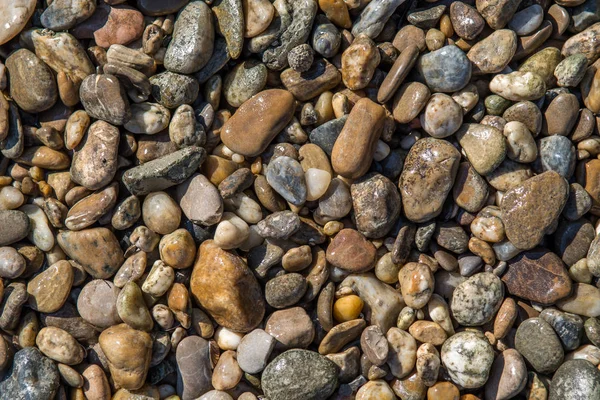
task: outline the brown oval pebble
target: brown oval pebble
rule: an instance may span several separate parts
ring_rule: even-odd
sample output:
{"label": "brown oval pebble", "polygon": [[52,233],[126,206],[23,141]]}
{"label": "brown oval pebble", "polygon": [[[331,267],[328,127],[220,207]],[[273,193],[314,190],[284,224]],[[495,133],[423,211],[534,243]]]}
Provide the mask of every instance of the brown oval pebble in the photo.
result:
{"label": "brown oval pebble", "polygon": [[57,311],[63,306],[69,295],[74,279],[73,269],[68,261],[62,260],[52,265],[27,283],[27,291],[29,295],[29,305],[35,310],[45,313],[52,313]]}
{"label": "brown oval pebble", "polygon": [[374,246],[360,233],[353,229],[343,229],[334,237],[327,249],[326,257],[328,262],[334,266],[353,273],[358,273],[367,271],[373,267],[375,262],[376,250]]}
{"label": "brown oval pebble", "polygon": [[270,89],[259,93],[242,104],[230,119],[225,122],[221,131],[221,139],[225,145],[233,151],[244,156],[253,157],[263,152],[273,139],[291,120],[295,106],[294,98],[288,91],[277,89]]}

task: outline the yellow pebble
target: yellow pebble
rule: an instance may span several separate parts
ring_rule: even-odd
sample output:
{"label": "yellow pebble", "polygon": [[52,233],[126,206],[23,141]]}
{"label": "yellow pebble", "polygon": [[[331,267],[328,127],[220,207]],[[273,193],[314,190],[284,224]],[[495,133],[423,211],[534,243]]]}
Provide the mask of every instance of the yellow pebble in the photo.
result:
{"label": "yellow pebble", "polygon": [[363,308],[364,303],[361,298],[355,295],[349,295],[339,299],[334,303],[333,308],[333,315],[336,321],[340,322],[344,322],[356,319],[360,314]]}

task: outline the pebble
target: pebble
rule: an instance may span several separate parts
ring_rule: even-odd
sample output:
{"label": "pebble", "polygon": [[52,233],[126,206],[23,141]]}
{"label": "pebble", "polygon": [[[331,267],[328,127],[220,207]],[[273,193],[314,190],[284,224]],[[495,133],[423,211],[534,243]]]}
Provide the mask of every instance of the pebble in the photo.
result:
{"label": "pebble", "polygon": [[547,171],[528,180],[516,187],[505,193],[501,206],[503,222],[505,226],[508,239],[517,247],[524,250],[531,249],[538,245],[560,214],[568,198],[568,186],[565,180],[557,173],[553,171]]}
{"label": "pebble", "polygon": [[83,287],[77,301],[77,311],[85,321],[95,326],[102,328],[107,328],[120,323],[121,319],[118,314],[117,307],[117,301],[120,290],[112,282],[100,279],[96,279],[89,282]]}
{"label": "pebble", "polygon": [[[221,249],[212,241],[205,241],[200,247],[199,253],[191,279],[191,292],[194,299],[222,326],[238,331],[249,331],[256,327],[264,315],[264,303],[262,292],[256,280],[242,259]],[[217,270],[210,267],[215,262],[220,262],[223,267]],[[232,285],[227,284],[232,278],[236,284]],[[216,282],[223,282],[217,286]]]}
{"label": "pebble", "polygon": [[351,193],[357,230],[369,238],[377,238],[385,236],[389,231],[400,213],[401,204],[400,200],[400,196],[396,187],[391,181],[382,175],[378,174],[368,174],[356,181],[351,186]]}
{"label": "pebble", "polygon": [[342,64],[342,79],[345,86],[352,90],[357,90],[365,88],[371,80],[376,69],[380,62],[380,56],[379,51],[375,44],[367,35],[364,34],[355,38],[351,45],[343,52],[341,60]]}
{"label": "pebble", "polygon": [[556,67],[554,71],[554,75],[557,80],[557,84],[562,87],[573,87],[578,85],[584,77],[588,62],[587,58],[582,53],[577,53],[563,59]]}
{"label": "pebble", "polygon": [[19,253],[15,248],[7,246],[0,248],[0,277],[7,279],[13,279],[17,278],[25,271],[26,265],[26,261]]}
{"label": "pebble", "polygon": [[569,296],[572,289],[571,281],[565,268],[563,263],[557,255],[547,250],[534,250],[523,253],[514,259],[509,261],[507,271],[502,279],[506,286],[509,293],[516,296],[543,304],[552,304]]}
{"label": "pebble", "polygon": [[506,139],[507,158],[522,163],[530,163],[535,161],[538,156],[538,149],[531,133],[524,123],[517,121],[512,121],[505,124],[503,132]]}
{"label": "pebble", "polygon": [[371,164],[376,144],[381,134],[383,128],[385,116],[385,111],[381,106],[366,98],[358,101],[352,109],[348,118],[334,144],[331,153],[331,163],[333,168],[336,173],[346,178],[353,179],[357,178],[365,174],[368,170]]}
{"label": "pebble", "polygon": [[372,380],[361,386],[356,395],[356,400],[372,400],[376,399],[387,400],[392,400],[396,398],[393,391],[390,387],[385,381],[381,380]]}
{"label": "pebble", "polygon": [[296,304],[304,295],[306,291],[307,283],[305,279],[301,274],[295,273],[290,273],[288,274],[280,275],[268,281],[265,286],[265,299],[270,306],[280,309]]}
{"label": "pebble", "polygon": [[456,136],[463,150],[474,169],[480,174],[485,176],[491,173],[501,164],[505,157],[506,153],[506,144],[504,136],[500,130],[493,127],[479,124],[463,124],[457,133]]}
{"label": "pebble", "polygon": [[111,231],[105,228],[91,228],[78,231],[61,231],[57,236],[57,240],[58,244],[67,255],[78,263],[93,277],[99,279],[105,279],[110,277],[114,274],[124,261],[123,253],[115,236]]}
{"label": "pebble", "polygon": [[532,33],[541,25],[544,15],[544,9],[538,4],[534,4],[515,13],[512,19],[508,23],[508,27],[520,36],[525,36]]}
{"label": "pebble", "polygon": [[27,347],[16,352],[14,356],[14,360],[11,368],[7,371],[7,375],[0,381],[0,389],[2,393],[10,398],[17,398],[24,393],[26,393],[33,398],[53,398],[58,391],[59,387],[60,379],[56,364],[46,357],[35,347]]}
{"label": "pebble", "polygon": [[144,30],[144,23],[142,13],[132,7],[124,6],[111,6],[107,4],[99,4],[92,16],[77,26],[72,31],[74,36],[80,39],[86,38],[95,40],[96,44],[101,47],[107,49],[114,44],[126,45],[141,37]]}
{"label": "pebble", "polygon": [[81,363],[84,357],[84,351],[81,345],[67,332],[61,329],[54,327],[43,327],[38,333],[36,340],[36,344],[42,353],[51,359],[66,365],[75,365]]}
{"label": "pebble", "polygon": [[199,91],[199,84],[197,80],[190,76],[176,73],[169,71],[152,76],[150,80],[152,96],[156,102],[169,109],[174,109],[184,104],[190,104],[197,98]]}
{"label": "pebble", "polygon": [[[63,306],[69,295],[74,279],[74,271],[67,260],[62,260],[55,263],[28,282],[27,286],[27,290],[29,297],[29,304],[31,308],[40,312],[51,313],[58,311]],[[23,270],[26,264],[23,261]]]}
{"label": "pebble", "polygon": [[508,399],[512,398],[524,389],[527,382],[527,369],[523,358],[519,352],[514,349],[508,349],[504,351],[495,359],[490,372],[490,377],[486,385],[485,398],[493,400]]}
{"label": "pebble", "polygon": [[277,340],[276,347],[281,349],[300,348],[307,348],[313,340],[315,332],[312,321],[304,309],[297,307],[274,311],[267,319],[265,326],[265,331]]}
{"label": "pebble", "polygon": [[564,353],[561,343],[551,326],[541,318],[530,318],[520,324],[517,330],[515,338],[515,348],[533,367],[537,372],[545,374],[551,374],[563,363]]}
{"label": "pebble", "polygon": [[[300,45],[295,48],[302,50],[299,57],[295,56],[292,58],[292,53],[294,53],[294,49],[288,54],[288,60],[294,69],[300,72],[309,70],[314,60],[314,54],[315,52],[325,57],[334,57],[338,52],[341,44],[342,36],[337,28],[325,16],[317,15],[313,28],[312,39],[312,48],[307,45]],[[294,68],[293,64],[297,64],[300,69]],[[299,61],[302,61],[302,66],[300,67]],[[347,10],[344,4],[343,8]]]}
{"label": "pebble", "polygon": [[398,278],[403,298],[407,306],[417,309],[424,307],[428,302],[431,297],[435,283],[434,275],[426,264],[413,262],[405,265],[399,270]]}
{"label": "pebble", "polygon": [[582,318],[576,315],[568,313],[564,313],[558,310],[549,308],[540,313],[540,317],[550,324],[557,334],[562,343],[565,350],[574,350],[578,348],[580,344],[580,339],[582,336],[584,324]]}
{"label": "pebble", "polygon": [[556,400],[560,399],[571,400],[582,398],[593,400],[600,398],[600,391],[597,390],[600,383],[600,374],[596,368],[589,362],[585,360],[569,360],[564,363],[556,372],[550,386],[549,400]]}
{"label": "pebble", "polygon": [[243,337],[238,346],[237,353],[237,360],[241,369],[245,372],[251,374],[259,373],[265,368],[268,359],[276,343],[276,339],[261,329],[255,329]]}
{"label": "pebble", "polygon": [[471,77],[471,63],[465,54],[458,47],[450,45],[424,55],[419,58],[417,65],[428,86],[432,91],[445,93],[454,92],[461,89],[466,86]]}
{"label": "pebble", "polygon": [[325,398],[332,394],[337,384],[337,367],[333,362],[315,352],[304,350],[296,349],[286,351],[271,361],[264,370],[262,376],[262,387],[269,398],[275,400],[288,399],[293,397],[304,398],[314,397],[319,398]]}
{"label": "pebble", "polygon": [[71,2],[64,0],[58,0],[58,1],[51,3],[41,16],[41,22],[44,28],[50,29],[56,31],[68,30],[76,25],[92,16],[96,8],[96,3],[90,0],[79,0],[75,2]]}
{"label": "pebble", "polygon": [[286,200],[292,204],[298,206],[302,205],[306,201],[307,191],[305,175],[300,163],[292,158],[287,156],[281,156],[270,162],[266,172],[266,178],[269,185],[280,195]]}
{"label": "pebble", "polygon": [[492,319],[501,306],[504,295],[504,288],[501,280],[493,274],[488,272],[483,272],[474,275],[465,281],[459,284],[454,291],[450,303],[450,308],[455,319],[461,324],[467,326],[480,326],[485,324]]}
{"label": "pebble", "polygon": [[449,13],[453,28],[457,35],[465,40],[474,40],[481,32],[485,25],[485,21],[477,9],[466,3],[458,1],[452,3],[450,6]]}
{"label": "pebble", "polygon": [[596,288],[594,286],[583,283],[573,283],[572,295],[562,300],[557,303],[558,308],[563,311],[577,314],[589,317],[596,317],[600,315],[600,291]]}
{"label": "pebble", "polygon": [[[562,93],[555,97],[549,105],[544,115],[544,123],[542,132],[548,136],[557,135],[567,136],[571,132],[577,121],[579,110],[579,103],[575,95],[566,93]],[[555,115],[559,112],[563,115],[562,119],[559,120]]]}
{"label": "pebble", "polygon": [[516,71],[508,74],[497,75],[491,80],[489,88],[492,92],[512,101],[536,100],[544,95],[546,88],[545,83],[539,75],[533,72],[528,72]]}
{"label": "pebble", "polygon": [[[414,222],[425,222],[435,217],[441,213],[442,207],[451,188],[457,173],[460,159],[460,154],[453,146],[444,141],[432,138],[418,140],[411,149],[405,161],[405,166],[401,176],[399,186],[405,214],[408,219]],[[420,174],[423,168],[429,172],[425,175]]]}
{"label": "pebble", "polygon": [[454,335],[444,342],[441,351],[441,361],[446,368],[453,382],[465,388],[469,389],[482,387],[488,379],[494,358],[494,353],[492,348],[485,337],[481,333],[474,331],[464,331]]}
{"label": "pebble", "polygon": [[172,72],[183,74],[189,74],[197,71],[203,68],[208,62],[213,52],[214,40],[214,35],[213,20],[210,8],[205,3],[199,2],[191,2],[182,9],[175,23],[171,42],[170,42],[164,57],[164,64],[166,69]]}
{"label": "pebble", "polygon": [[327,261],[334,266],[349,272],[359,273],[367,271],[373,268],[375,263],[376,251],[375,247],[368,241],[364,235],[357,231],[352,229],[343,229],[335,236],[330,244],[327,248]]}
{"label": "pebble", "polygon": [[398,90],[394,98],[393,109],[393,118],[399,123],[408,123],[417,117],[428,102],[431,95],[429,88],[425,85],[419,82],[411,82],[402,85]]}
{"label": "pebble", "polygon": [[431,96],[420,118],[421,125],[426,132],[433,137],[439,139],[447,137],[455,133],[460,127],[463,121],[463,111],[460,105],[449,96],[442,93],[436,93]]}
{"label": "pebble", "polygon": [[484,39],[476,43],[466,55],[473,64],[473,74],[475,75],[501,72],[508,65],[515,53],[517,48],[517,37],[514,31],[507,29],[502,29],[494,32]]}

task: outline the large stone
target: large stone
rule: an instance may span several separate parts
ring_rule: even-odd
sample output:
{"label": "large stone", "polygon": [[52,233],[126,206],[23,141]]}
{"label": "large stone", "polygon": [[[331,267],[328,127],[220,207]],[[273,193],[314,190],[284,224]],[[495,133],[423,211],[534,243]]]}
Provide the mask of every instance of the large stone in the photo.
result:
{"label": "large stone", "polygon": [[494,354],[493,349],[483,334],[476,331],[463,331],[454,335],[444,342],[441,351],[441,361],[446,368],[453,382],[465,388],[469,389],[482,387],[488,379],[489,374],[494,358]]}
{"label": "large stone", "polygon": [[0,15],[0,26],[2,26],[2,30],[0,33],[0,45],[3,45],[20,33],[35,11],[37,2],[36,0],[2,0],[0,3],[0,9],[4,11]]}
{"label": "large stone", "polygon": [[579,360],[570,360],[565,362],[555,373],[550,386],[549,400],[579,400],[583,399],[590,400],[600,400],[600,371],[591,362],[581,359]]}
{"label": "large stone", "polygon": [[293,116],[295,105],[294,98],[290,92],[279,89],[269,89],[259,93],[243,103],[223,126],[221,130],[221,139],[226,146],[236,153],[249,157],[253,157],[261,154],[275,137],[290,121]]}
{"label": "large stone", "polygon": [[457,149],[448,142],[443,140],[432,138],[425,138],[418,141],[413,145],[405,161],[399,184],[405,214],[407,218],[414,222],[425,222],[437,216],[441,213],[444,202],[453,185],[458,169],[461,156]]}
{"label": "large stone", "polygon": [[[192,296],[215,320],[218,324],[237,332],[248,332],[255,328],[261,321],[265,312],[265,304],[263,295],[256,279],[246,264],[239,256],[221,249],[211,239],[202,243],[198,252],[198,256],[192,273],[190,285]],[[220,268],[214,268],[217,264]]]}
{"label": "large stone", "polygon": [[520,324],[517,330],[515,338],[515,347],[532,366],[538,372],[544,374],[552,374],[561,364],[564,357],[564,352],[560,341],[550,324],[540,318],[530,318]]}
{"label": "large stone", "polygon": [[315,352],[296,349],[287,351],[277,357],[267,365],[262,375],[262,388],[270,400],[289,400],[324,399],[329,397],[335,389],[337,382],[338,368],[333,362]]}
{"label": "large stone", "polygon": [[561,213],[569,194],[569,187],[567,181],[557,173],[553,171],[547,171],[528,180],[506,192],[501,202],[502,219],[505,227],[506,235],[513,245],[520,249],[527,250],[536,247],[542,240],[545,235],[550,232]]}
{"label": "large stone", "polygon": [[21,350],[16,353],[11,367],[7,372],[6,376],[0,382],[0,398],[4,400],[22,399],[25,400],[40,400],[53,399],[59,389],[60,378],[58,370],[54,362],[48,358],[44,357],[38,349],[34,347],[28,347]]}
{"label": "large stone", "polygon": [[177,374],[177,392],[182,400],[192,400],[201,396],[212,388],[211,383],[212,373],[211,368],[210,347],[208,341],[198,336],[190,336],[183,339],[176,348]]}

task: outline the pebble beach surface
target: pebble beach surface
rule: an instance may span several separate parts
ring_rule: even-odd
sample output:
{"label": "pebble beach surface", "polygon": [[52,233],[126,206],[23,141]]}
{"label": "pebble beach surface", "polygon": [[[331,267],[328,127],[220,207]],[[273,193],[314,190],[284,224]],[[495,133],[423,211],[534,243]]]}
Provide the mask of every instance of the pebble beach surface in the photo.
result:
{"label": "pebble beach surface", "polygon": [[0,0],[0,400],[600,400],[600,64],[600,6],[593,0]]}

